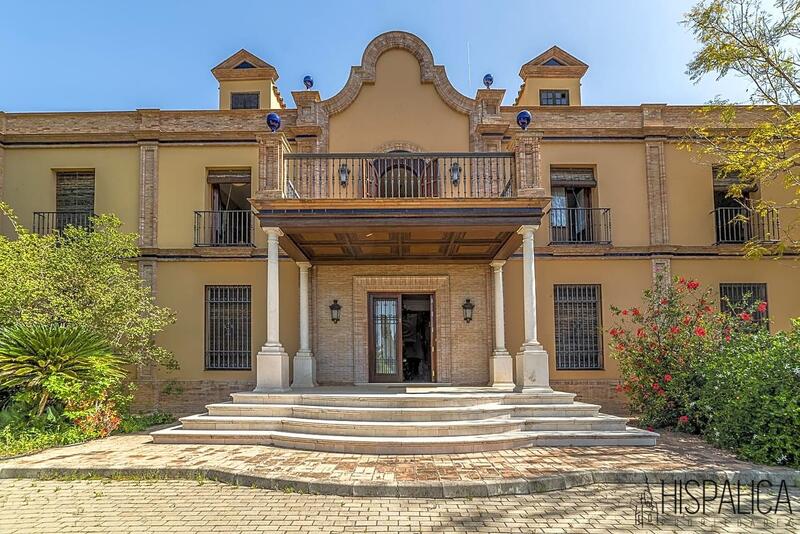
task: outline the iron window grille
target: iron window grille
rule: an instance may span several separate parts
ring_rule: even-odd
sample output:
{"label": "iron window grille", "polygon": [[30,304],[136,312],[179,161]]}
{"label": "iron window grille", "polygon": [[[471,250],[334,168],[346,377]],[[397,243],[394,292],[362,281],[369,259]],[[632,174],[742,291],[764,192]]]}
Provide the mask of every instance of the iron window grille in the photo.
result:
{"label": "iron window grille", "polygon": [[562,105],[564,106],[569,105],[569,90],[540,90],[540,105],[545,106],[555,106]]}
{"label": "iron window grille", "polygon": [[259,93],[231,93],[231,109],[259,109]]}
{"label": "iron window grille", "polygon": [[[734,315],[741,313],[745,308],[761,302],[767,302],[767,287],[766,283],[721,283],[719,287],[720,295],[720,306],[722,311],[729,314]],[[768,326],[768,309],[763,312],[753,311],[753,319],[754,323]]]}
{"label": "iron window grille", "polygon": [[239,285],[205,286],[205,369],[210,370],[249,370],[251,366],[251,286]]}
{"label": "iron window grille", "polygon": [[556,284],[554,288],[556,368],[563,370],[592,369],[603,369],[601,302],[601,285],[562,285]]}

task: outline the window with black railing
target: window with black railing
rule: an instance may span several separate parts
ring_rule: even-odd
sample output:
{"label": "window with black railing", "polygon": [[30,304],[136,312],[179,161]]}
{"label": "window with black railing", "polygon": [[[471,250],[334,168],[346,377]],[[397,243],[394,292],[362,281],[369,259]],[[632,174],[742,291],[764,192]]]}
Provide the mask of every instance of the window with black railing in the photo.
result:
{"label": "window with black railing", "polygon": [[555,244],[607,244],[611,242],[611,221],[609,208],[551,208],[549,213],[550,231],[550,243]]}
{"label": "window with black railing", "polygon": [[251,286],[243,285],[205,286],[205,368],[209,370],[245,370],[251,368]]}
{"label": "window with black railing", "polygon": [[254,242],[254,218],[251,210],[218,210],[214,211],[194,211],[195,220],[194,225],[194,246],[218,247],[227,246],[233,247],[238,246],[252,246]]}
{"label": "window with black railing", "polygon": [[42,235],[53,233],[60,233],[70,226],[74,227],[91,229],[91,219],[95,214],[90,211],[57,211],[55,212],[34,212],[33,217],[33,232]]}
{"label": "window with black railing", "polygon": [[722,283],[719,285],[720,297],[720,307],[722,311],[732,315],[738,315],[744,312],[751,313],[749,310],[753,307],[752,314],[752,320],[754,324],[757,324],[768,328],[768,309],[767,305],[759,306],[762,303],[767,303],[767,283]]}
{"label": "window with black railing", "polygon": [[95,175],[93,170],[56,171],[56,211],[38,211],[33,213],[33,231],[39,234],[60,233],[69,226],[84,228],[91,228],[91,219],[94,215]]}
{"label": "window with black railing", "polygon": [[777,210],[771,208],[762,213],[746,205],[716,207],[714,213],[716,232],[716,242],[720,244],[730,243],[737,244],[753,240],[767,242],[779,241],[779,223]]}
{"label": "window with black railing", "polygon": [[603,369],[602,352],[601,289],[599,285],[568,285],[556,284],[554,288],[556,368],[565,370],[576,369]]}

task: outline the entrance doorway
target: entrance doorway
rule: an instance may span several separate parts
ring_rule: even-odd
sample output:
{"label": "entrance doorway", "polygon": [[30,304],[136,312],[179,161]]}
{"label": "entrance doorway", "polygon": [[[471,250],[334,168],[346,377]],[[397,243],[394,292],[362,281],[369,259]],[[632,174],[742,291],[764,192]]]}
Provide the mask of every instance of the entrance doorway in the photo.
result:
{"label": "entrance doorway", "polygon": [[422,383],[435,381],[435,361],[434,294],[370,293],[369,298],[369,369],[371,382],[395,382]]}

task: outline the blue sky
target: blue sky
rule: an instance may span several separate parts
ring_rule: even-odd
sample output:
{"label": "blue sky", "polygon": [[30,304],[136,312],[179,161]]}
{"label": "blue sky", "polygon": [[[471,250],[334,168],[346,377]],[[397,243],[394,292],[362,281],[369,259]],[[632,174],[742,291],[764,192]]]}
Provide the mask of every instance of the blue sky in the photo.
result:
{"label": "blue sky", "polygon": [[[380,1],[332,0],[315,2],[221,1],[45,1],[4,2],[0,35],[0,111],[119,110],[141,108],[182,109],[213,109],[217,107],[217,85],[209,69],[243,47],[277,67],[279,88],[291,104],[290,91],[302,89],[302,76],[311,73],[323,98],[331,97],[344,85],[351,65],[358,64],[367,42],[384,31],[400,29],[417,34],[431,47],[436,63],[444,65],[455,88],[472,97],[484,73],[492,72],[496,88],[506,88],[506,104],[511,104],[519,86],[519,67],[555,43],[590,65],[582,90],[584,105],[637,105],[641,103],[701,104],[719,95],[734,100],[746,99],[745,84],[740,78],[708,79],[697,85],[691,83],[684,71],[696,45],[688,30],[678,23],[694,1],[674,0],[550,0],[506,1],[406,0]],[[466,61],[469,42],[471,70]]]}

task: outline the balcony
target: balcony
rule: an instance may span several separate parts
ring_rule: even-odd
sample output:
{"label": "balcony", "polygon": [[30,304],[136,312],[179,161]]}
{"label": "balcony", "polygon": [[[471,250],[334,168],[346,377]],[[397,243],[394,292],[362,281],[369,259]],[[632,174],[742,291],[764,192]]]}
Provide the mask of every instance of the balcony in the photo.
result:
{"label": "balcony", "polygon": [[610,208],[551,208],[549,212],[550,234],[550,243],[555,245],[582,244],[611,244],[611,221]]}
{"label": "balcony", "polygon": [[60,233],[69,226],[81,228],[91,228],[91,219],[95,214],[91,211],[85,211],[65,211],[43,212],[34,212],[33,217],[33,232],[42,235],[53,233]]}
{"label": "balcony", "polygon": [[777,210],[770,209],[762,215],[747,205],[737,207],[718,207],[714,211],[717,244],[740,244],[753,240],[764,242],[775,242],[779,240],[779,234],[780,230]]}
{"label": "balcony", "polygon": [[292,199],[412,199],[435,198],[449,199],[472,198],[510,198],[516,196],[515,167],[514,153],[338,153],[316,154],[286,154],[284,158],[285,172],[284,197]]}
{"label": "balcony", "polygon": [[254,246],[254,229],[255,225],[252,212],[248,210],[222,210],[218,211],[194,211],[194,245],[198,247],[241,247]]}

